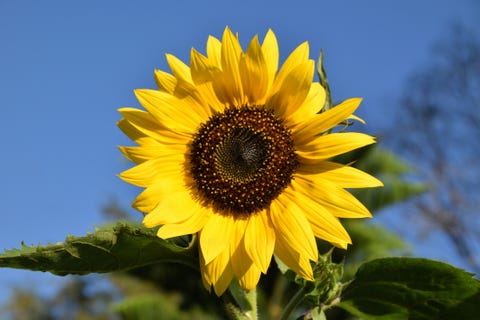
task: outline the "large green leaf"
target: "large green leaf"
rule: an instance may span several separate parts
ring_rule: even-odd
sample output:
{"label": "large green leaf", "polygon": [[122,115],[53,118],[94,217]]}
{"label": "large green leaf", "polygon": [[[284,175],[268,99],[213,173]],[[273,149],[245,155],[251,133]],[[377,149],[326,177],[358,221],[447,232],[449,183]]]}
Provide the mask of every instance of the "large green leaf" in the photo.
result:
{"label": "large green leaf", "polygon": [[360,267],[353,282],[346,288],[342,296],[342,301],[338,306],[363,319],[478,319],[478,314],[480,303],[480,283],[468,273],[445,263],[419,258],[383,258],[366,263]]}
{"label": "large green leaf", "polygon": [[345,259],[345,267],[343,280],[352,279],[355,273],[362,264],[375,259],[403,255],[409,255],[411,251],[405,242],[398,236],[390,231],[385,227],[381,225],[371,223],[374,221],[363,219],[359,220],[355,219],[344,220],[343,223],[349,234],[352,240],[352,244],[348,248]]}
{"label": "large green leaf", "polygon": [[58,275],[75,274],[102,273],[129,269],[159,262],[174,262],[184,264],[198,269],[197,254],[197,249],[193,246],[186,248],[181,247],[157,237],[154,230],[144,228],[124,222],[120,222],[115,225],[98,228],[95,232],[82,237],[68,236],[65,242],[43,246],[25,246],[22,242],[21,249],[6,250],[4,254],[0,254],[0,267],[4,267],[42,271],[47,271]]}

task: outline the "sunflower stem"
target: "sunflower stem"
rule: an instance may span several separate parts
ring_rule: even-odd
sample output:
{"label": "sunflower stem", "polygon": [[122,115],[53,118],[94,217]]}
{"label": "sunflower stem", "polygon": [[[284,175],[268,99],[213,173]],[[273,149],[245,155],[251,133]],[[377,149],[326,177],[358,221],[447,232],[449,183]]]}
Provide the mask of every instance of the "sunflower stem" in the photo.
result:
{"label": "sunflower stem", "polygon": [[239,305],[238,304],[237,300],[233,294],[229,289],[222,297],[225,304],[225,308],[229,314],[229,318],[234,319],[240,319],[240,316],[242,312]]}
{"label": "sunflower stem", "polygon": [[226,307],[232,318],[238,320],[258,320],[257,296],[256,289],[251,290],[247,292],[241,289],[239,291],[234,289],[239,289],[235,285],[231,285],[228,292],[224,295],[226,302]]}
{"label": "sunflower stem", "polygon": [[245,292],[245,296],[247,303],[245,310],[246,319],[258,319],[258,311],[257,298],[257,294],[256,287],[248,292]]}
{"label": "sunflower stem", "polygon": [[269,314],[272,319],[277,319],[281,315],[283,307],[282,308],[282,303],[288,282],[287,278],[281,274],[278,274],[274,283],[274,287],[272,291],[272,295],[268,304],[268,310]]}
{"label": "sunflower stem", "polygon": [[280,320],[284,320],[288,319],[291,314],[298,304],[302,301],[304,297],[306,292],[305,287],[301,287],[290,300],[286,306],[285,307],[279,319]]}

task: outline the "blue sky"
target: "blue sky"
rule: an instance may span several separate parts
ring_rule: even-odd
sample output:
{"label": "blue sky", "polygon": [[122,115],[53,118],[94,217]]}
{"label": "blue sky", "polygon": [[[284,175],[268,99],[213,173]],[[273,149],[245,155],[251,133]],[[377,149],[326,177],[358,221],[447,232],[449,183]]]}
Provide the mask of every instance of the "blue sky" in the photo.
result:
{"label": "blue sky", "polygon": [[[83,235],[104,221],[99,210],[112,196],[127,208],[138,191],[115,176],[129,166],[117,150],[117,145],[130,144],[114,124],[121,118],[116,110],[125,106],[138,106],[132,91],[136,88],[154,88],[153,69],[167,69],[164,53],[171,53],[187,62],[192,45],[203,52],[208,34],[220,37],[226,25],[238,33],[244,46],[257,33],[262,39],[269,27],[273,29],[279,41],[282,58],[303,41],[310,41],[311,57],[316,59],[321,48],[325,51],[325,61],[334,98],[339,100],[355,96],[364,97],[359,115],[366,119],[368,131],[380,133],[394,123],[393,115],[396,101],[408,74],[428,62],[431,44],[447,32],[449,23],[461,21],[478,29],[480,6],[474,0],[376,1],[260,1],[185,1],[26,1],[0,0],[0,110],[2,118],[0,134],[3,138],[0,165],[3,171],[0,187],[0,213],[2,217],[0,228],[0,248],[17,247],[21,241],[32,244],[62,241],[67,234]],[[57,281],[54,277],[23,271],[0,270],[0,280],[4,289],[25,277],[39,284]],[[8,291],[1,289],[0,299]]]}

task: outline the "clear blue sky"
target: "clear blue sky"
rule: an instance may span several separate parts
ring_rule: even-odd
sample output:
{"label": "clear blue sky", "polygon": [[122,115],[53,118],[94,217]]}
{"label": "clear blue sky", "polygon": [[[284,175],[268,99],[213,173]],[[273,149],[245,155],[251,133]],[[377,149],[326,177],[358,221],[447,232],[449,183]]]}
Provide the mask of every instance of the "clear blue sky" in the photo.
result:
{"label": "clear blue sky", "polygon": [[[366,119],[369,132],[379,132],[395,122],[390,116],[407,75],[427,62],[433,42],[447,32],[450,23],[460,20],[471,26],[480,20],[480,5],[473,0],[386,1],[382,0],[316,1],[227,1],[92,1],[28,1],[0,0],[0,100],[2,149],[0,163],[3,172],[0,187],[0,248],[17,247],[22,240],[29,244],[63,241],[66,234],[83,235],[104,221],[99,210],[112,196],[127,208],[138,191],[115,176],[129,166],[117,151],[117,145],[130,144],[114,124],[120,117],[116,110],[120,107],[138,105],[132,92],[134,88],[154,88],[153,69],[167,69],[164,53],[172,53],[187,62],[191,46],[203,51],[208,34],[220,36],[226,25],[238,32],[244,45],[257,33],[263,38],[268,28],[272,28],[278,37],[282,58],[303,41],[310,41],[312,58],[318,58],[319,49],[324,48],[326,65],[334,97],[338,100],[354,96],[365,97],[359,114]],[[58,281],[47,275],[2,269],[0,273],[0,302],[9,285],[19,282],[24,277],[40,284]]]}

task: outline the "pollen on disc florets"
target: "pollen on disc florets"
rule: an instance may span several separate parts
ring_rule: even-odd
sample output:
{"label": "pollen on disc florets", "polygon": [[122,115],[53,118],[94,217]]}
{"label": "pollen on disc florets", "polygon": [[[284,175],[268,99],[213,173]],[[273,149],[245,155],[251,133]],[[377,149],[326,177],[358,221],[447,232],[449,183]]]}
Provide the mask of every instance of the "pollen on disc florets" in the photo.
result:
{"label": "pollen on disc florets", "polygon": [[288,185],[297,166],[298,162],[290,132],[276,116],[270,111],[261,106],[228,107],[223,113],[214,114],[207,122],[202,124],[193,139],[190,152],[190,170],[198,193],[203,201],[210,205],[219,212],[239,216],[247,216],[267,208],[270,204]]}

